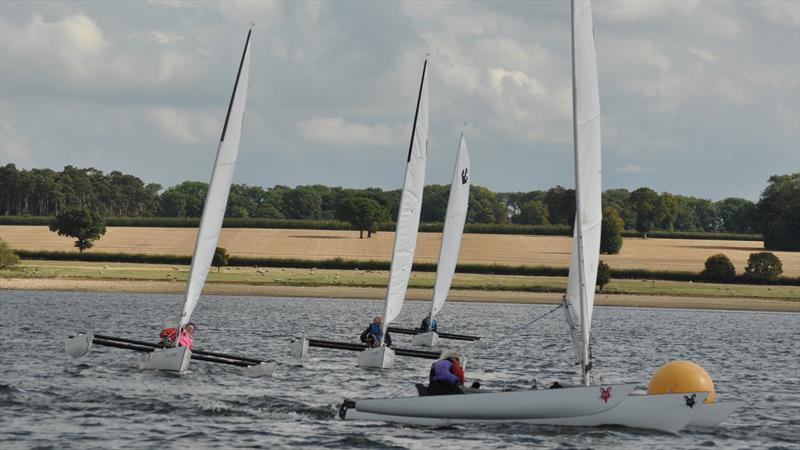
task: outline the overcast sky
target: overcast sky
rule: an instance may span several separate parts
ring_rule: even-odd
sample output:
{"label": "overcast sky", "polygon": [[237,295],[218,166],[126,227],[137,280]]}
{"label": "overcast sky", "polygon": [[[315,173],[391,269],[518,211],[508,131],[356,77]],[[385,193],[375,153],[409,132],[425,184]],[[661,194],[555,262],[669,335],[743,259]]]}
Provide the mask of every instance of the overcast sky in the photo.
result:
{"label": "overcast sky", "polygon": [[[29,168],[95,167],[104,171],[119,170],[168,187],[184,180],[208,180],[249,22],[254,21],[249,95],[235,182],[262,186],[311,184],[398,189],[402,182],[421,69],[429,52],[431,127],[427,183],[449,183],[460,133],[465,132],[473,164],[474,183],[498,191],[526,191],[573,185],[569,3],[565,2],[256,2],[234,1],[20,2],[0,1],[0,163]],[[593,2],[602,110],[604,188],[649,186],[657,190],[716,199],[734,196],[756,200],[770,175],[800,171],[800,3],[796,0],[759,1],[597,1]]]}

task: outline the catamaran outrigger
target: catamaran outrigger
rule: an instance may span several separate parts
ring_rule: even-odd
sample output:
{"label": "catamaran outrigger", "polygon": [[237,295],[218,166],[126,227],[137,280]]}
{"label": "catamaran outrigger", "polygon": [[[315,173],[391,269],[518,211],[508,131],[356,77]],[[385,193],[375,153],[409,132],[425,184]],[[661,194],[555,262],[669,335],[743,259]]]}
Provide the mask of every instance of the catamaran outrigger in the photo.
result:
{"label": "catamaran outrigger", "polygon": [[202,292],[213,258],[221,228],[238,153],[248,88],[250,56],[252,27],[248,32],[237,75],[223,128],[199,228],[185,294],[185,300],[178,318],[173,346],[167,347],[136,340],[83,333],[68,337],[65,344],[65,351],[74,357],[84,356],[93,344],[144,352],[138,363],[139,369],[153,369],[180,373],[186,370],[191,359],[241,366],[245,375],[252,376],[271,375],[274,370],[274,362],[226,354],[196,351],[184,346],[180,346],[178,337],[187,325]]}
{"label": "catamaran outrigger", "polygon": [[[573,120],[576,186],[576,213],[571,264],[564,308],[581,368],[581,386],[556,389],[474,393],[454,395],[374,399],[345,400],[340,408],[340,418],[350,420],[377,420],[413,424],[436,425],[479,422],[519,422],[538,424],[583,426],[620,425],[676,432],[687,426],[715,426],[727,417],[741,402],[705,402],[713,396],[713,386],[696,384],[686,392],[672,389],[667,381],[655,391],[664,393],[642,395],[632,394],[635,384],[592,386],[590,350],[590,335],[602,216],[601,207],[601,147],[599,89],[590,0],[572,0],[572,50]],[[576,322],[571,309],[576,311],[578,327],[572,325]]]}

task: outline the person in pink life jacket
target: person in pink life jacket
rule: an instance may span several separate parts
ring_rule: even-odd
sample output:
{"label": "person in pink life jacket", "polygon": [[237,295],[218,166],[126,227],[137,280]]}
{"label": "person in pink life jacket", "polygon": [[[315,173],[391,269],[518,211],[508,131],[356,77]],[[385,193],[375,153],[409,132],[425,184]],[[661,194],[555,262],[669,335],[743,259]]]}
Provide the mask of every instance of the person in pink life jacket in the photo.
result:
{"label": "person in pink life jacket", "polygon": [[[191,351],[193,342],[193,335],[196,330],[196,325],[190,322],[182,329],[179,340],[179,345],[181,346],[188,347]],[[176,330],[174,327],[170,327],[163,329],[160,333],[161,343],[166,346],[170,346],[174,345]]]}

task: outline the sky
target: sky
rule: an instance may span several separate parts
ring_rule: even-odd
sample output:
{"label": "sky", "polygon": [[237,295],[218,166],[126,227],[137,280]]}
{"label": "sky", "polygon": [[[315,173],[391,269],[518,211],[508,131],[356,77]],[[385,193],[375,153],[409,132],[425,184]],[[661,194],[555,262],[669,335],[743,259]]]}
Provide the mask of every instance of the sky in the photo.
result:
{"label": "sky", "polygon": [[[119,170],[167,187],[186,180],[208,181],[247,30],[254,21],[249,90],[235,182],[261,186],[317,184],[358,188],[400,189],[423,64],[428,55],[431,120],[426,184],[450,182],[460,134],[465,134],[472,161],[472,182],[498,192],[542,190],[558,185],[574,187],[569,3],[564,1],[491,2],[308,2],[220,1],[22,2],[0,1],[0,164],[14,163],[19,168],[93,167],[105,171]],[[599,71],[604,189],[641,187],[716,200],[734,196],[757,200],[770,175],[800,172],[800,0],[754,1],[596,1],[592,4]]]}

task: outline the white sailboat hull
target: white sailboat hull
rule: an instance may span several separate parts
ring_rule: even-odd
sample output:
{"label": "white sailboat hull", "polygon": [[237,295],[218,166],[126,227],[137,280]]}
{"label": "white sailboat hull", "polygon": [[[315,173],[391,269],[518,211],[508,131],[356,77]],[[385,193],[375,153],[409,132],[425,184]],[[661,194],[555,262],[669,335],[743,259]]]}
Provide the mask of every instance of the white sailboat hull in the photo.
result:
{"label": "white sailboat hull", "polygon": [[93,333],[78,333],[77,335],[68,337],[65,341],[65,352],[74,358],[82,357],[87,354],[92,348],[93,337]]}
{"label": "white sailboat hull", "polygon": [[188,347],[175,347],[160,349],[156,349],[152,352],[142,354],[139,359],[138,364],[138,369],[149,370],[161,370],[181,373],[187,370],[191,357],[192,352]]}
{"label": "white sailboat hull", "polygon": [[707,396],[708,392],[697,392],[696,402],[691,408],[687,403],[683,394],[645,395],[629,395],[617,406],[609,410],[596,414],[576,417],[527,421],[527,423],[538,424],[574,426],[590,426],[613,425],[658,430],[672,433],[676,433],[688,425],[695,413],[702,409],[700,405]]}
{"label": "white sailboat hull", "polygon": [[429,331],[431,332],[422,333],[414,335],[412,339],[412,345],[417,346],[434,347],[439,346],[439,338],[438,334],[434,331]]}
{"label": "white sailboat hull", "polygon": [[[635,384],[606,386],[576,387],[558,389],[481,393],[457,395],[355,400],[353,408],[344,408],[340,415],[345,420],[378,420],[403,423],[433,425],[473,422],[518,422],[538,419],[567,418],[576,416],[597,414],[615,407],[625,399],[635,388]],[[610,396],[603,396],[601,389],[611,388]]]}
{"label": "white sailboat hull", "polygon": [[264,377],[270,377],[274,374],[275,364],[274,362],[261,362],[263,363],[242,368],[241,374],[245,376],[251,378]]}
{"label": "white sailboat hull", "polygon": [[359,353],[358,360],[358,366],[364,368],[392,369],[395,359],[395,352],[391,348],[384,346],[369,348]]}
{"label": "white sailboat hull", "polygon": [[490,423],[513,422],[541,425],[590,426],[615,425],[651,429],[674,433],[679,431],[689,424],[696,414],[702,411],[702,402],[708,393],[697,393],[697,402],[692,409],[687,405],[683,394],[647,395],[626,395],[622,398],[604,405],[605,409],[597,411],[593,396],[575,396],[571,391],[568,399],[560,399],[549,396],[537,396],[536,393],[547,393],[592,388],[567,388],[563,389],[504,393],[524,403],[526,408],[509,410],[506,405],[517,406],[499,397],[490,398],[493,394],[478,394],[420,397],[424,399],[431,399],[432,404],[441,403],[443,398],[454,399],[453,403],[460,403],[461,410],[447,413],[448,417],[435,417],[429,404],[422,406],[417,411],[396,406],[378,408],[364,400],[357,401],[354,408],[345,410],[343,419],[381,421],[417,425],[438,426],[465,423]]}
{"label": "white sailboat hull", "polygon": [[702,403],[702,405],[695,413],[688,424],[691,427],[716,427],[737,409],[744,406],[744,402],[734,401],[729,402],[720,402]]}

